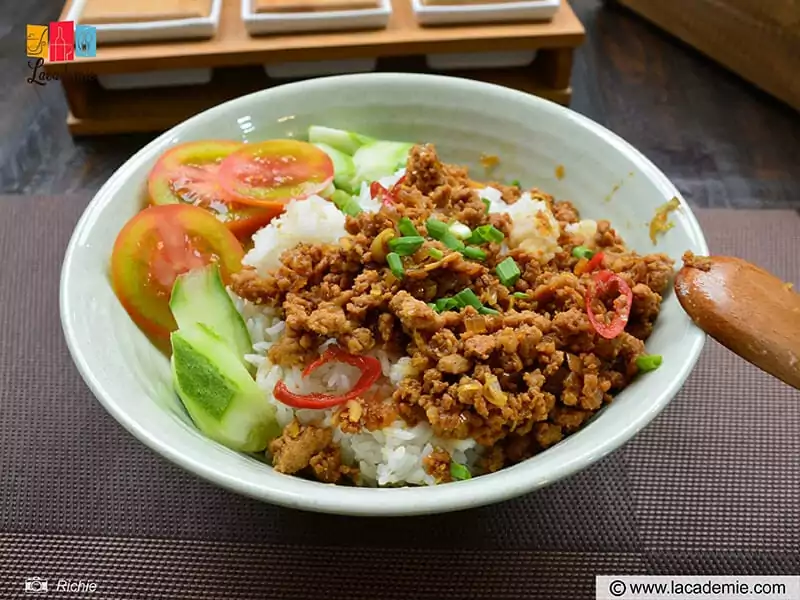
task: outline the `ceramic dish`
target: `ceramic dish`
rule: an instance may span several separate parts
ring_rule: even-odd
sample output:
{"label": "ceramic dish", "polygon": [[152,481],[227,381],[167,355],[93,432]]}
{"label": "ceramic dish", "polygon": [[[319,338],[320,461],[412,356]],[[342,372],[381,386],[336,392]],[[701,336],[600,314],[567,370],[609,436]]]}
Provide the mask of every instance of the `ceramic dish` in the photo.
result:
{"label": "ceramic dish", "polygon": [[528,21],[543,21],[550,20],[557,12],[560,6],[560,0],[523,0],[516,2],[477,4],[427,5],[421,0],[411,0],[413,10],[419,23],[425,25],[439,25],[456,24]]}
{"label": "ceramic dish", "polygon": [[536,56],[536,51],[500,51],[498,52],[472,53],[442,53],[426,55],[426,63],[429,68],[438,71],[469,69],[512,68],[524,67],[532,64]]}
{"label": "ceramic dish", "polygon": [[202,85],[209,83],[212,78],[212,69],[191,69],[112,74],[98,75],[98,82],[104,89],[117,90],[183,86]]}
{"label": "ceramic dish", "polygon": [[[212,38],[215,34],[219,24],[222,0],[213,0],[210,14],[205,17],[132,23],[95,24],[97,43],[103,43],[142,42],[146,41]],[[79,23],[85,0],[75,0],[72,4],[65,20]]]}
{"label": "ceramic dish", "polygon": [[386,27],[392,12],[391,0],[381,0],[378,7],[370,9],[304,12],[256,13],[253,9],[252,0],[242,0],[241,8],[243,21],[249,35],[337,30],[382,29]]}
{"label": "ceramic dish", "polygon": [[[217,138],[248,141],[301,136],[311,124],[321,123],[385,138],[433,142],[445,161],[469,165],[480,172],[480,154],[494,154],[503,158],[493,178],[523,177],[559,199],[571,199],[585,218],[610,218],[630,247],[642,253],[663,252],[678,260],[686,249],[702,255],[708,252],[701,229],[679,192],[649,160],[622,139],[581,115],[536,97],[489,84],[440,76],[383,73],[340,76],[287,84],[230,101],[198,115],[158,137],[121,166],[97,194],[78,223],[66,253],[61,279],[60,302],[63,328],[72,356],[85,381],[108,411],[139,440],[183,468],[231,490],[269,502],[314,511],[359,515],[405,515],[444,512],[497,502],[535,490],[580,471],[621,446],[657,416],[679,390],[698,359],[706,336],[690,322],[671,291],[666,296],[647,350],[663,355],[663,366],[646,377],[636,379],[580,431],[531,459],[489,475],[439,486],[375,489],[327,485],[277,473],[261,460],[228,449],[208,439],[195,428],[172,389],[169,362],[131,321],[112,290],[107,272],[112,245],[123,224],[141,208],[145,177],[159,155],[171,146],[184,141]],[[675,226],[653,246],[646,227],[658,207],[676,196],[681,208],[670,216]]]}
{"label": "ceramic dish", "polygon": [[308,61],[299,61],[283,63],[269,64],[264,67],[268,76],[277,79],[294,79],[351,73],[362,73],[374,71],[377,65],[377,59],[364,58],[366,59],[332,60]]}

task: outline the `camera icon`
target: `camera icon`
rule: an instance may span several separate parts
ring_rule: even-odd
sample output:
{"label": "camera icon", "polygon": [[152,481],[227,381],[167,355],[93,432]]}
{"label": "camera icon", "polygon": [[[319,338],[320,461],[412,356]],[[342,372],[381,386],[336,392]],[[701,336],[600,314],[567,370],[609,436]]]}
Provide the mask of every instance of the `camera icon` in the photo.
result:
{"label": "camera icon", "polygon": [[41,593],[48,593],[48,581],[42,579],[38,577],[32,577],[30,578],[26,578],[24,586],[24,589],[26,593],[36,594]]}

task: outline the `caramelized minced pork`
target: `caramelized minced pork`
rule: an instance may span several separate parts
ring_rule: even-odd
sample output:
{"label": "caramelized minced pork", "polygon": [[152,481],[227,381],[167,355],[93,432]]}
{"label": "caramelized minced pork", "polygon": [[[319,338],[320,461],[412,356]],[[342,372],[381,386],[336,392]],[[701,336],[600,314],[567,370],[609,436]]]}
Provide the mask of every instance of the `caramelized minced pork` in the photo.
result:
{"label": "caramelized minced pork", "polygon": [[[493,269],[504,257],[499,244],[488,244],[486,261],[473,261],[429,238],[406,262],[404,279],[396,279],[384,261],[383,250],[372,242],[383,230],[394,229],[399,218],[406,215],[424,237],[426,219],[457,220],[472,228],[490,223],[508,236],[512,223],[506,214],[489,214],[466,170],[441,163],[432,146],[416,146],[409,156],[405,180],[398,186],[393,203],[376,212],[346,218],[347,236],[338,246],[303,244],[282,254],[280,268],[264,277],[247,268],[234,276],[234,292],[251,301],[281,308],[286,322],[286,336],[269,350],[270,361],[283,366],[304,366],[317,357],[319,344],[332,337],[347,351],[359,355],[381,347],[397,356],[410,355],[413,374],[402,380],[379,411],[373,398],[360,398],[363,410],[349,402],[339,413],[342,429],[381,428],[398,416],[411,425],[426,420],[440,437],[471,438],[488,447],[484,467],[489,472],[532,456],[579,429],[586,420],[629,383],[638,371],[634,360],[644,352],[644,342],[651,333],[674,263],[663,253],[643,256],[630,252],[608,221],[599,221],[593,241],[565,232],[565,225],[579,221],[578,211],[568,202],[559,202],[535,189],[531,196],[548,204],[561,225],[560,252],[545,265],[519,249],[510,252],[523,273],[512,289],[501,284]],[[626,331],[610,341],[596,334],[587,316],[584,296],[591,274],[574,275],[573,247],[590,242],[605,253],[605,265],[629,284],[634,296]],[[469,286],[485,305],[500,312],[496,315],[479,314],[473,307],[438,314],[428,303],[453,294]],[[494,184],[511,204],[519,198],[520,189]],[[285,455],[287,446],[279,439],[273,443],[276,458]],[[308,458],[330,451],[331,438],[318,439],[327,442]],[[330,469],[322,469],[323,480],[336,480]],[[429,248],[441,250],[443,259],[432,259]],[[512,297],[513,292],[526,292],[527,298]]]}

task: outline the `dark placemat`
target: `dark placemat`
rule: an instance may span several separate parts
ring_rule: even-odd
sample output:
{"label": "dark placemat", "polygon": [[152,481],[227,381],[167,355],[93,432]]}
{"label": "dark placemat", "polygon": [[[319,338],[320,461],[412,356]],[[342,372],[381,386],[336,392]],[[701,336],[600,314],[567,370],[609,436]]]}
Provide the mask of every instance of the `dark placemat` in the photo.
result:
{"label": "dark placemat", "polygon": [[[201,481],[160,458],[122,430],[91,395],[71,363],[60,328],[57,293],[60,265],[69,235],[87,200],[83,197],[0,197],[4,218],[0,223],[0,510],[0,597],[24,597],[24,578],[39,576],[54,586],[59,579],[97,583],[95,593],[61,593],[58,598],[296,598],[357,599],[543,598],[548,600],[593,597],[595,574],[790,574],[800,572],[800,395],[710,341],[693,376],[667,410],[630,444],[584,472],[535,494],[493,506],[443,516],[371,520],[311,514],[275,507],[238,496]],[[699,213],[714,252],[733,254],[760,263],[787,280],[800,285],[800,218],[793,212],[709,211]]]}

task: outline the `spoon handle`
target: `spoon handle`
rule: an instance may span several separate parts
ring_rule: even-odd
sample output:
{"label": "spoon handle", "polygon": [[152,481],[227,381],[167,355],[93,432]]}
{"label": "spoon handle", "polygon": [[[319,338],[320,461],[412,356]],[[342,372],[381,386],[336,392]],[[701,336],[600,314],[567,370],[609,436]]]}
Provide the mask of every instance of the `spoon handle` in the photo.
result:
{"label": "spoon handle", "polygon": [[800,295],[793,291],[792,286],[757,266],[738,258],[723,256],[700,257],[686,252],[683,265],[675,278],[674,289],[683,308],[698,327],[736,354],[793,387],[800,389]]}

